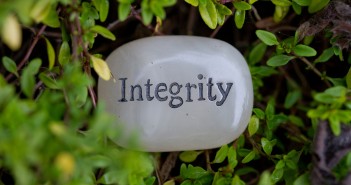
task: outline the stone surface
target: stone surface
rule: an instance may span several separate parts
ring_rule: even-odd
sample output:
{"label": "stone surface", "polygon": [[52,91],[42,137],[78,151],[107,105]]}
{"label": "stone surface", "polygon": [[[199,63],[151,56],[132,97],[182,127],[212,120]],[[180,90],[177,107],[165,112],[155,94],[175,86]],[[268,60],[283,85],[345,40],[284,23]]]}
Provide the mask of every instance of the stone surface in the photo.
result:
{"label": "stone surface", "polygon": [[98,87],[98,93],[99,101],[105,101],[107,110],[118,118],[118,125],[122,125],[124,134],[115,141],[122,146],[127,147],[131,136],[137,133],[142,151],[174,151],[207,149],[219,147],[236,139],[245,130],[251,114],[253,103],[253,94],[251,78],[248,67],[242,55],[232,46],[222,41],[207,38],[187,36],[159,36],[141,39],[131,42],[120,47],[110,54],[106,60],[116,81],[105,81],[99,78]]}

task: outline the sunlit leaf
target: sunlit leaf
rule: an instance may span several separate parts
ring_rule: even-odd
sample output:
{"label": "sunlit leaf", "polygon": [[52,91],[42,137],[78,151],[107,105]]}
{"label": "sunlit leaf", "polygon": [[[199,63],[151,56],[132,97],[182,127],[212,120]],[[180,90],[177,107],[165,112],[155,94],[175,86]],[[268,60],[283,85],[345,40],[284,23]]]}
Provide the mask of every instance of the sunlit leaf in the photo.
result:
{"label": "sunlit leaf", "polygon": [[4,20],[1,32],[1,37],[3,42],[12,50],[17,50],[20,48],[22,41],[22,30],[20,25],[17,19],[13,14],[9,14]]}
{"label": "sunlit leaf", "polygon": [[213,0],[208,0],[206,4],[202,4],[200,0],[199,7],[200,14],[203,20],[209,28],[214,29],[216,28],[217,24],[217,11],[213,2],[211,1]]}
{"label": "sunlit leaf", "polygon": [[225,159],[227,157],[228,149],[228,145],[223,145],[217,152],[214,160],[213,163],[222,163]]}
{"label": "sunlit leaf", "polygon": [[93,64],[93,67],[97,74],[104,80],[108,81],[111,77],[111,72],[106,62],[103,60],[92,55],[91,56],[90,58]]}

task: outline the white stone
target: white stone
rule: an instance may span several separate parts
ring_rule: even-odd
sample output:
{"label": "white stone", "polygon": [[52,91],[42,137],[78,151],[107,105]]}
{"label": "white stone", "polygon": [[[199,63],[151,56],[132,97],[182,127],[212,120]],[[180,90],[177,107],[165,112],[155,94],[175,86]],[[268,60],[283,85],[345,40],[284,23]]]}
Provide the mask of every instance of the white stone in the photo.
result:
{"label": "white stone", "polygon": [[[128,148],[131,135],[137,134],[142,150],[151,152],[162,151],[173,151],[194,150],[215,148],[228,143],[239,137],[247,126],[252,111],[253,101],[253,95],[251,75],[244,58],[234,47],[220,40],[189,36],[159,36],[141,39],[131,42],[120,47],[111,53],[106,60],[116,81],[105,81],[99,78],[98,87],[98,93],[99,101],[105,101],[107,110],[118,118],[116,125],[123,125],[123,135],[115,140],[120,145]],[[134,86],[134,101],[131,101],[131,86]],[[143,101],[139,96],[140,88]],[[189,98],[187,92],[191,93]],[[122,101],[124,96],[126,102]],[[181,104],[180,97],[184,103]]]}

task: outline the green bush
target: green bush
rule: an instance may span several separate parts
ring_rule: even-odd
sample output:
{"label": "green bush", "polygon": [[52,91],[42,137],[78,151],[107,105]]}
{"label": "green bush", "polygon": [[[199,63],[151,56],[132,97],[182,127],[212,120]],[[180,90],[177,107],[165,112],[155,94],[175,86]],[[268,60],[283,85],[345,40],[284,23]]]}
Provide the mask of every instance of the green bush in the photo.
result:
{"label": "green bush", "polygon": [[[320,182],[328,184],[341,182],[348,174],[351,166],[348,140],[339,141],[347,136],[348,124],[351,120],[351,72],[350,68],[351,56],[348,50],[351,42],[350,5],[343,1],[315,0],[276,0],[268,1],[250,0],[246,1],[238,0],[119,0],[115,1],[103,0],[2,0],[0,4],[0,23],[2,64],[0,70],[0,184],[18,184],[22,185],[41,184],[123,184],[140,185],[165,184],[200,185],[281,184],[302,185]],[[116,146],[109,138],[118,136],[122,129],[111,129],[115,120],[105,112],[103,103],[96,100],[96,80],[98,76],[105,80],[113,79],[104,58],[113,50],[127,41],[147,36],[161,34],[188,34],[219,38],[236,46],[246,57],[252,76],[255,98],[254,108],[247,130],[235,141],[218,149],[202,151],[189,151],[153,154],[131,151]],[[330,161],[332,153],[339,154],[332,163],[327,165],[325,177],[317,179],[321,162]],[[331,147],[327,142],[320,144],[313,138],[337,141],[344,153],[338,153],[340,149]],[[328,127],[320,126],[322,121],[327,121]],[[312,162],[316,154],[320,160]]]}

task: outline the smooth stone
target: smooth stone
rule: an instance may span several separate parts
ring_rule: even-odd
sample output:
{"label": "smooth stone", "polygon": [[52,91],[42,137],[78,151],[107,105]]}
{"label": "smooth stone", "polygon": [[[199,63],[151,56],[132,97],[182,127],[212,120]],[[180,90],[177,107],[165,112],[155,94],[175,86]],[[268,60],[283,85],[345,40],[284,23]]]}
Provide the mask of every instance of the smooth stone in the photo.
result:
{"label": "smooth stone", "polygon": [[251,76],[245,60],[241,54],[232,46],[222,41],[208,38],[189,36],[156,36],[133,41],[118,48],[110,54],[106,60],[110,68],[115,80],[105,81],[99,78],[98,85],[98,93],[99,101],[105,101],[107,110],[118,118],[118,125],[123,127],[122,136],[114,139],[119,145],[129,148],[131,136],[138,132],[138,141],[143,151],[153,152],[195,150],[215,148],[228,143],[239,137],[247,126],[252,112],[253,102],[253,93]]}

